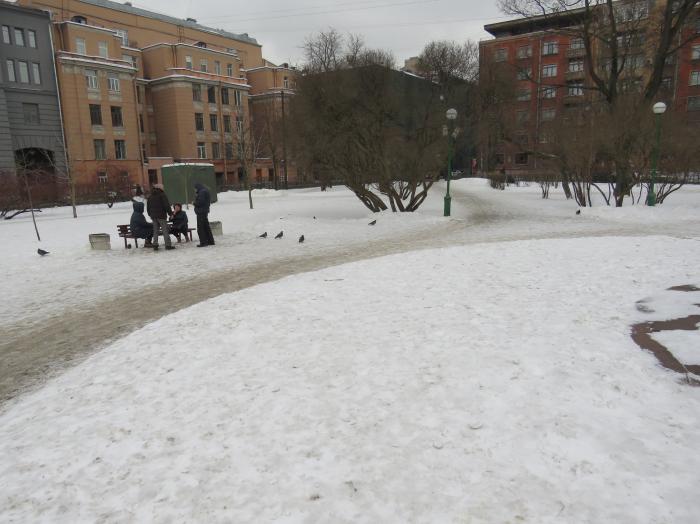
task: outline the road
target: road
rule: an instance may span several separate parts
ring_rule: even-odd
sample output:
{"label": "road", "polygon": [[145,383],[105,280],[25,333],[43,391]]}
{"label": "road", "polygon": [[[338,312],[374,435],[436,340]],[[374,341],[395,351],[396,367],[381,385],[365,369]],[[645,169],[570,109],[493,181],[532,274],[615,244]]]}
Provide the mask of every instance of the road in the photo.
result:
{"label": "road", "polygon": [[[469,192],[457,190],[453,195],[453,219],[440,229],[432,228],[397,236],[391,239],[360,244],[351,244],[314,255],[280,257],[271,261],[199,277],[188,282],[179,281],[139,290],[137,308],[133,293],[108,298],[79,309],[66,310],[38,324],[10,326],[0,342],[0,405],[41,384],[44,380],[81,361],[110,342],[123,336],[156,319],[213,297],[292,275],[359,260],[416,250],[486,242],[511,241],[538,238],[562,238],[580,236],[615,236],[669,234],[663,228],[649,227],[643,233],[636,227],[598,221],[583,221],[574,216],[558,216],[534,213],[531,208],[505,205],[496,198],[487,200]],[[680,224],[674,231],[674,236],[694,236],[693,230],[697,231],[697,224]]]}

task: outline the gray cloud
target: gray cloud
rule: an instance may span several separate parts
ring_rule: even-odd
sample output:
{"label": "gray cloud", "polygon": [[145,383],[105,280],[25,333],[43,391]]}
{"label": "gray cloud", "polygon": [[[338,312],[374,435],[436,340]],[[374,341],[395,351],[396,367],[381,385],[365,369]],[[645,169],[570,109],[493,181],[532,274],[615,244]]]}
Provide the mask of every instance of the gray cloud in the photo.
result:
{"label": "gray cloud", "polygon": [[307,35],[332,27],[344,33],[351,32],[363,35],[368,46],[392,51],[400,65],[404,59],[418,54],[426,42],[436,39],[464,40],[469,39],[477,40],[487,37],[482,25],[504,19],[493,1],[467,0],[334,0],[302,0],[298,2],[279,0],[259,0],[255,2],[233,2],[222,0],[150,0],[141,2],[135,0],[133,5],[181,17],[193,17],[203,24],[240,33],[248,33],[262,43],[264,56],[274,62],[300,63],[302,56],[301,45]]}

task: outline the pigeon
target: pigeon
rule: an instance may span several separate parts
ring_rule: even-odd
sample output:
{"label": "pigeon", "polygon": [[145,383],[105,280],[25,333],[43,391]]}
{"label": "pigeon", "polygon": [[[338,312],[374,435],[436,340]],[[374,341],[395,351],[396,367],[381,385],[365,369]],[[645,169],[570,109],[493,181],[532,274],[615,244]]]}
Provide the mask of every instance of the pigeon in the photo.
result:
{"label": "pigeon", "polygon": [[259,238],[267,238],[267,232],[262,233],[264,234],[259,235]]}
{"label": "pigeon", "polygon": [[373,221],[368,224],[368,225],[372,226],[376,225],[376,222],[378,221],[374,220]]}
{"label": "pigeon", "polygon": [[305,239],[304,235],[301,235],[299,238],[298,242],[301,243],[303,243]]}
{"label": "pigeon", "polygon": [[37,252],[40,256],[44,256],[48,254],[49,254],[49,252],[44,250],[40,248],[38,250],[37,248]]}
{"label": "pigeon", "polygon": [[576,215],[580,215],[581,214],[581,210],[579,209],[576,211]]}
{"label": "pigeon", "polygon": [[283,236],[283,231],[280,231],[275,237],[275,239],[281,239]]}
{"label": "pigeon", "polygon": [[316,220],[316,216],[313,216],[313,219]]}

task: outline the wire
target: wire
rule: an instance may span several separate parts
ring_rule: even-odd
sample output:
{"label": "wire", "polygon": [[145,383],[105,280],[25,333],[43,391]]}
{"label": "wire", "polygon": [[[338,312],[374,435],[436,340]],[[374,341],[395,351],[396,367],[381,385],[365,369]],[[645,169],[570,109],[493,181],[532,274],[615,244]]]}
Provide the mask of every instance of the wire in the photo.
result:
{"label": "wire", "polygon": [[[236,16],[243,16],[268,15],[271,13],[282,13],[295,12],[313,9],[318,9],[329,8],[328,4],[323,5],[311,5],[303,7],[299,7],[269,10],[245,13]],[[343,2],[333,5],[336,7],[351,5],[355,6],[359,4],[371,4],[375,2],[375,0],[362,0],[364,1],[350,2]],[[200,20],[217,20],[221,17],[204,17]]]}
{"label": "wire", "polygon": [[356,7],[312,12],[288,14],[272,16],[267,16],[247,18],[239,18],[238,15],[225,15],[217,17],[217,20],[221,20],[235,18],[237,23],[247,22],[260,20],[285,19],[295,17],[310,16],[314,16],[326,14],[332,14],[380,9],[388,7],[394,7],[421,4],[435,3],[443,0],[414,0],[406,2],[399,2],[363,7]]}

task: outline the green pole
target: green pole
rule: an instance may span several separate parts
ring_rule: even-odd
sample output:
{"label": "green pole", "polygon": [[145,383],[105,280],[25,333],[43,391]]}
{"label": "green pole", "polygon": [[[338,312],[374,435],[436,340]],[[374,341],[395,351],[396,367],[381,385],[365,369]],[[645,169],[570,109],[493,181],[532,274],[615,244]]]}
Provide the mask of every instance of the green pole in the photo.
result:
{"label": "green pole", "polygon": [[447,179],[447,187],[446,194],[444,198],[444,216],[447,217],[451,216],[451,200],[450,189],[452,157],[453,144],[454,124],[452,120],[450,120],[449,132],[448,137],[448,165],[446,181]]}
{"label": "green pole", "polygon": [[660,114],[656,114],[656,143],[652,158],[652,167],[650,185],[647,200],[647,205],[652,207],[656,205],[655,182],[657,172],[658,160],[660,148]]}

